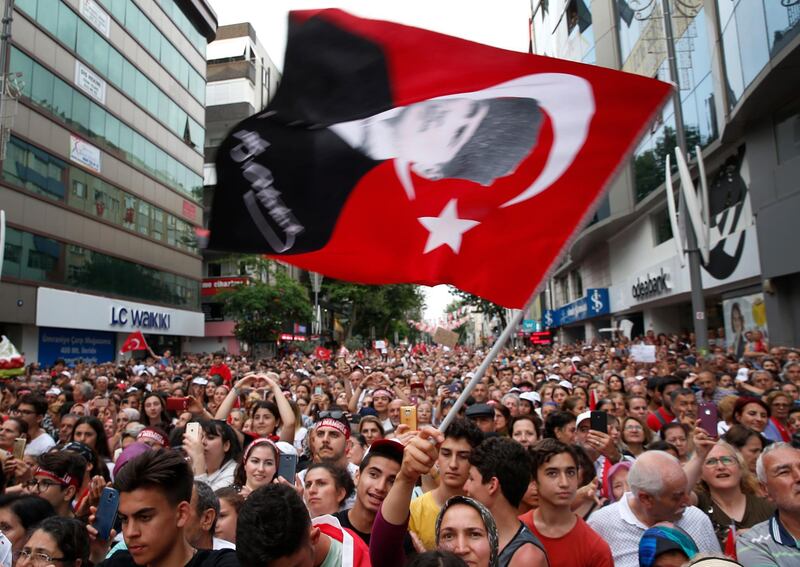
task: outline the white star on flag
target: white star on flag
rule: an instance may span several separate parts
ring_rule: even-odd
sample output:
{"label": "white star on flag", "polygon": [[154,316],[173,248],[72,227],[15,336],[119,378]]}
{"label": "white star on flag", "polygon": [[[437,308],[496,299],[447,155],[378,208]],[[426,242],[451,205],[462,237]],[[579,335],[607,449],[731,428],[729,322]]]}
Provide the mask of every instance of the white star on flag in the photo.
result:
{"label": "white star on flag", "polygon": [[458,254],[461,246],[462,234],[480,224],[478,221],[458,218],[457,209],[457,199],[451,199],[444,208],[438,217],[421,217],[417,219],[430,233],[423,253],[427,253],[443,245],[449,246],[454,253]]}

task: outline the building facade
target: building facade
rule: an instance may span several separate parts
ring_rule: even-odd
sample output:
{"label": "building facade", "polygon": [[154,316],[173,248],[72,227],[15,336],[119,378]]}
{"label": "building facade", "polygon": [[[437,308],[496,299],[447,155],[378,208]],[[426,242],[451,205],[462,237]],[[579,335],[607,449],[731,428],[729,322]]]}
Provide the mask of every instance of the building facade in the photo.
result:
{"label": "building facade", "polygon": [[[800,252],[791,245],[792,217],[800,213],[800,112],[796,88],[796,66],[800,60],[800,2],[763,0],[669,0],[679,76],[670,77],[661,0],[555,0],[534,2],[533,37],[535,52],[613,68],[678,83],[692,174],[699,186],[696,147],[702,153],[709,190],[709,260],[701,268],[710,340],[741,346],[745,330],[762,330],[774,344],[800,345]],[[634,334],[688,331],[693,326],[688,265],[678,250],[667,211],[664,158],[677,145],[673,101],[669,101],[617,177],[590,224],[580,232],[539,299],[545,318],[552,322],[573,303],[592,300],[586,290],[606,290],[609,303],[606,309],[556,323],[562,340],[591,340],[624,322]]]}
{"label": "building facade", "polygon": [[0,286],[0,328],[30,360],[49,365],[56,358],[91,361],[113,360],[127,334],[141,329],[154,351],[180,351],[188,338],[204,334],[200,300],[202,259],[193,234],[202,224],[202,177],[205,140],[206,46],[216,32],[216,16],[206,0],[16,0],[5,68],[19,96],[15,116],[3,124],[9,136],[4,148],[0,181],[0,208],[5,210],[8,225]]}

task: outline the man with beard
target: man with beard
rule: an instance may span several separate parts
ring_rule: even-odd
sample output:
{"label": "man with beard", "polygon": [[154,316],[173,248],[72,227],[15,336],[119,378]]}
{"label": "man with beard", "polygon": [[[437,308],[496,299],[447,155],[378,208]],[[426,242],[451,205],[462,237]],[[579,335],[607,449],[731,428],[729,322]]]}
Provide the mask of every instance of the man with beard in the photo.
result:
{"label": "man with beard", "polygon": [[[324,411],[319,414],[319,420],[309,438],[313,463],[326,462],[346,469],[355,480],[359,468],[348,461],[348,455],[351,445],[350,437],[351,433],[349,424],[341,411]],[[355,503],[355,494],[349,497],[342,508],[346,509],[351,508]],[[298,472],[299,482],[303,485],[307,470]]]}

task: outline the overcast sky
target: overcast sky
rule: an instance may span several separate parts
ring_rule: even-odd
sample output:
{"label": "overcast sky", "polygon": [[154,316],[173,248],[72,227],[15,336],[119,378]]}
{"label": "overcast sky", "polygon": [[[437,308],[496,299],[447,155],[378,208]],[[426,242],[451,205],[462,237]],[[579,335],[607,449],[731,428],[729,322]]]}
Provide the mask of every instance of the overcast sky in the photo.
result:
{"label": "overcast sky", "polygon": [[[252,24],[260,41],[278,68],[282,71],[287,29],[287,16],[289,11],[330,7],[340,8],[359,16],[387,20],[423,28],[510,50],[526,52],[528,48],[528,20],[531,9],[531,0],[408,0],[400,1],[378,0],[349,0],[334,2],[303,0],[209,0],[217,15],[219,25],[247,22]],[[425,319],[436,319],[452,299],[446,285],[425,289],[426,297]]]}

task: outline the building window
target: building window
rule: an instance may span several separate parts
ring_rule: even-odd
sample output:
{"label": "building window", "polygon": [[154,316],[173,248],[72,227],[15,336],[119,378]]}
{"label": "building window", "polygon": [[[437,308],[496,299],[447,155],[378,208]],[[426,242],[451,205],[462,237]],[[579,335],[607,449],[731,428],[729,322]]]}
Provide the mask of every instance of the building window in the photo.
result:
{"label": "building window", "polygon": [[582,278],[578,270],[573,270],[571,274],[573,292],[573,297],[577,299],[578,298],[583,297],[584,293]]}
{"label": "building window", "polygon": [[775,124],[775,131],[778,159],[779,163],[785,163],[800,156],[800,104],[796,103],[782,110],[776,115]]}
{"label": "building window", "polygon": [[654,233],[655,245],[661,244],[673,238],[673,234],[668,209],[665,208],[651,215]]}

